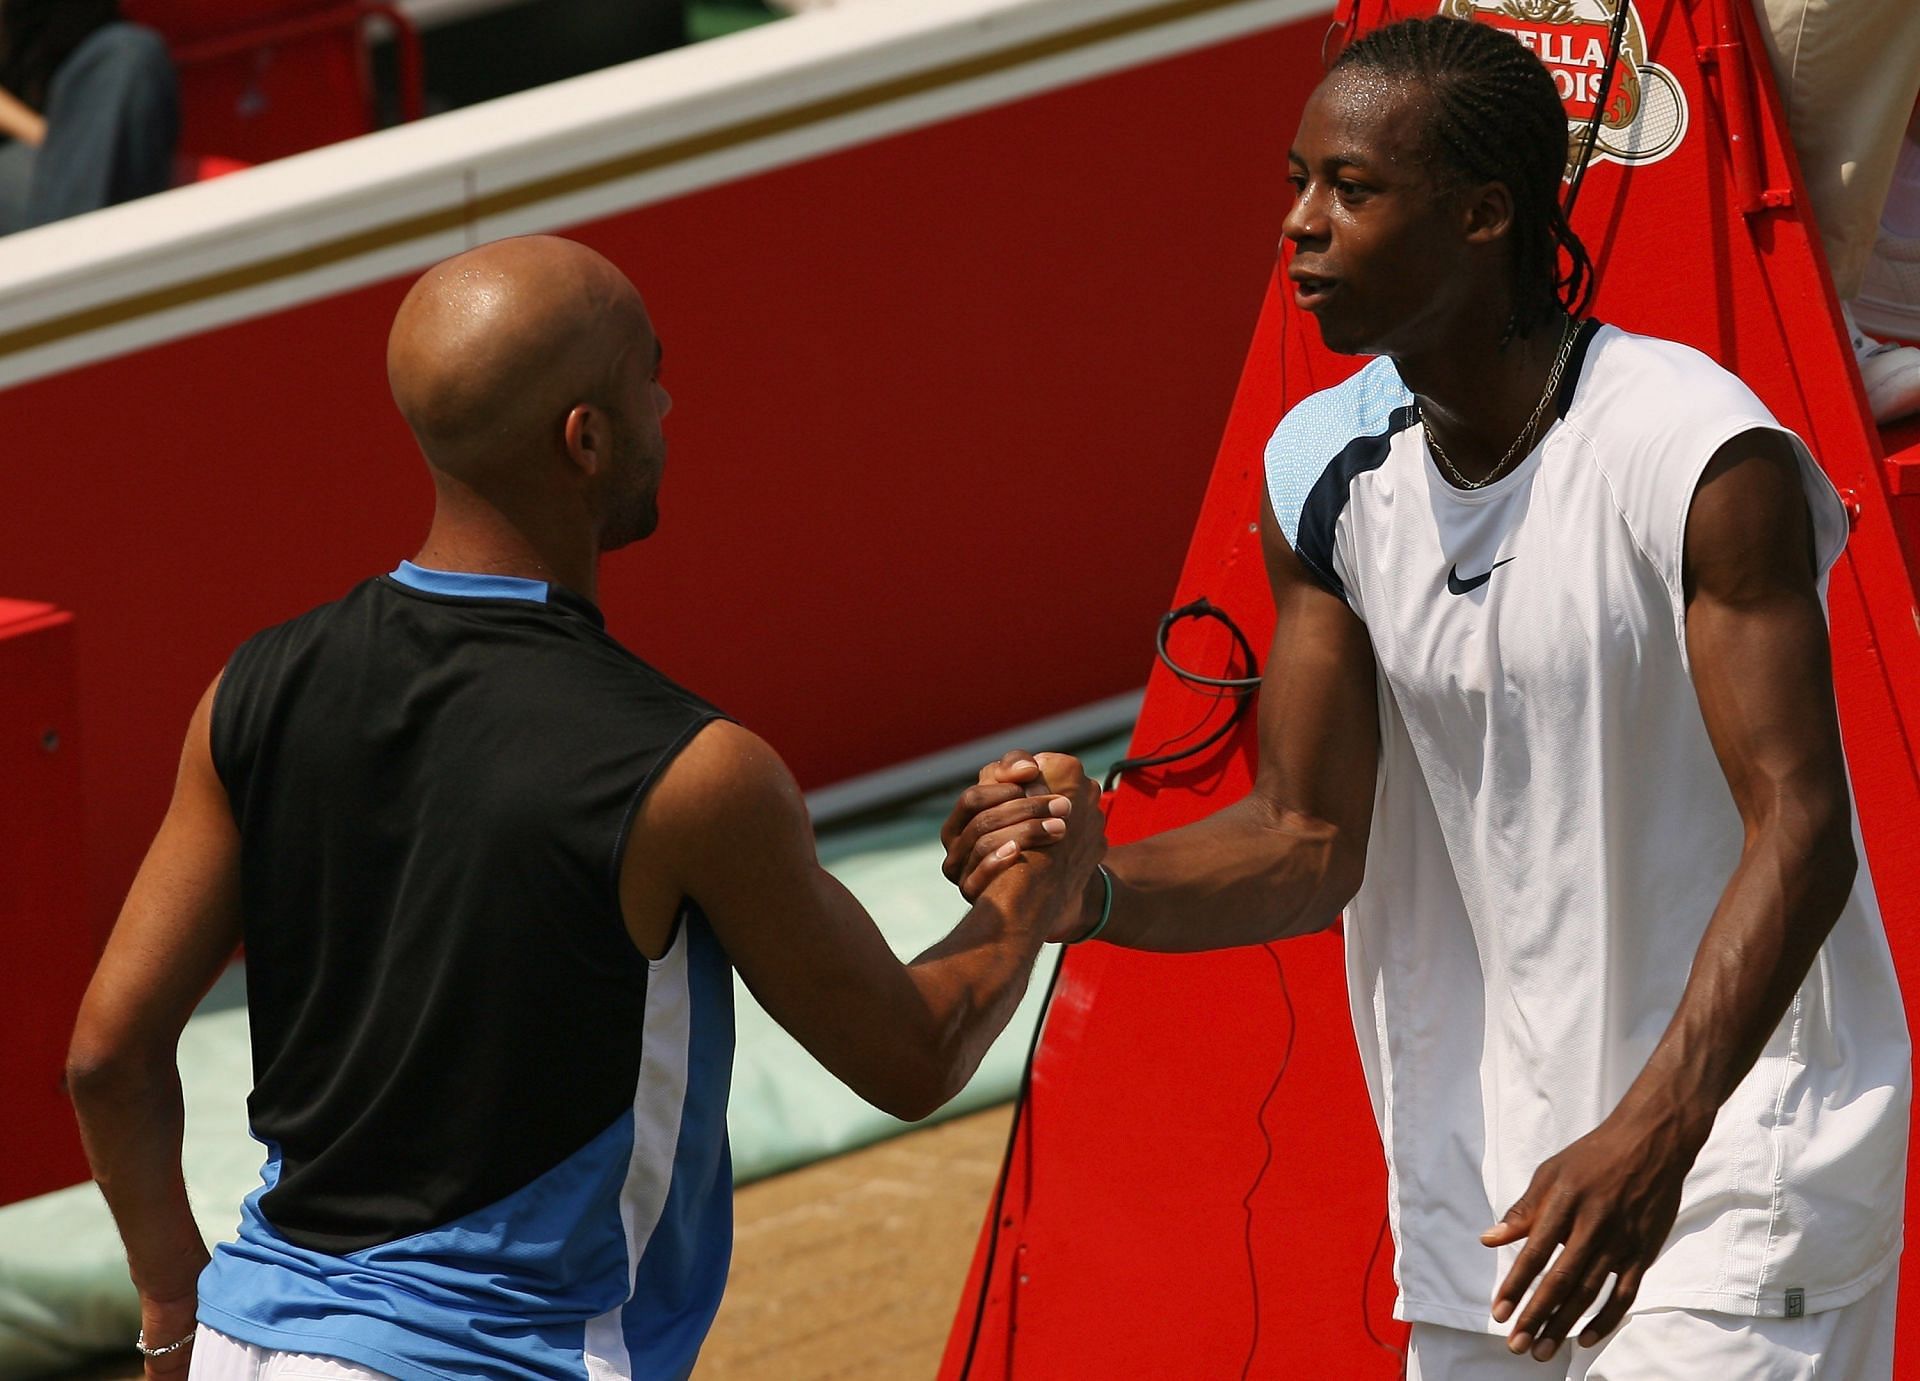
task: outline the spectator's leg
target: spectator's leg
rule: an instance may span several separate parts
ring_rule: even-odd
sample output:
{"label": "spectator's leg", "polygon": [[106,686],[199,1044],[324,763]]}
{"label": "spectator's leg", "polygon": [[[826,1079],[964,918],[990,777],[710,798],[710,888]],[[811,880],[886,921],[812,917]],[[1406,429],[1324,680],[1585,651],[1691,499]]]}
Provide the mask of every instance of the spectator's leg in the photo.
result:
{"label": "spectator's leg", "polygon": [[1920,90],[1920,29],[1913,0],[1757,0],[1762,25],[1792,137],[1840,299],[1852,299],[1860,287],[1910,111]]}
{"label": "spectator's leg", "polygon": [[1860,326],[1877,336],[1920,343],[1920,106],[1902,143],[1893,183],[1881,216],[1878,239],[1864,275],[1861,291],[1855,299],[1855,313]]}
{"label": "spectator's leg", "polygon": [[176,79],[164,42],[151,30],[116,22],[95,31],[60,65],[50,84],[46,111],[47,135],[38,155],[26,215],[28,225],[42,224],[166,189],[170,184],[179,126]]}
{"label": "spectator's leg", "polygon": [[0,235],[9,234],[25,228],[28,196],[37,152],[34,148],[17,140],[9,139],[0,142]]}

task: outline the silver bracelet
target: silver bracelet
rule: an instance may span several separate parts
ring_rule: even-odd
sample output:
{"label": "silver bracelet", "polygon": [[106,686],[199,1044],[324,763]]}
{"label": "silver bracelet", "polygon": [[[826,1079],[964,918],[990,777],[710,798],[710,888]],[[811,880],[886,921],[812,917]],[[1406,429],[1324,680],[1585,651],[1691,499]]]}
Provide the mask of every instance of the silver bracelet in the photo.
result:
{"label": "silver bracelet", "polygon": [[135,1348],[145,1358],[155,1358],[169,1355],[189,1346],[197,1339],[197,1325],[194,1331],[172,1343],[156,1348],[149,1348],[145,1343],[144,1328],[137,1333]]}

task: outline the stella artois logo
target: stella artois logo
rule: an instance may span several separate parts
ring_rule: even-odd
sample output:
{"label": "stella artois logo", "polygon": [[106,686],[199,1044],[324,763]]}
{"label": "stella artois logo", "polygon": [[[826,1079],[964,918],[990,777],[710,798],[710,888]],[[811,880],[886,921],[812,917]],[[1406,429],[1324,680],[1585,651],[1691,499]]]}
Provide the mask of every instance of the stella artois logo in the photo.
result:
{"label": "stella artois logo", "polygon": [[1570,168],[1595,112],[1606,70],[1610,28],[1618,3],[1629,5],[1618,61],[1598,128],[1594,158],[1630,165],[1659,161],[1677,148],[1687,130],[1688,108],[1683,94],[1671,71],[1649,61],[1645,28],[1631,0],[1441,0],[1440,14],[1483,22],[1507,31],[1538,56],[1553,77],[1566,109],[1573,146],[1568,164]]}

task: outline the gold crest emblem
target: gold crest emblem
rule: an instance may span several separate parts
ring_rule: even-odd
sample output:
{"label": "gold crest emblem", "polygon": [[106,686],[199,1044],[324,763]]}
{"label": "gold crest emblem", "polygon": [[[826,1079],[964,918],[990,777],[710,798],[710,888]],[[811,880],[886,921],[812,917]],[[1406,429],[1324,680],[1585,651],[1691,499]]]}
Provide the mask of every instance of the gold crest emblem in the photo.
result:
{"label": "gold crest emblem", "polygon": [[1574,165],[1604,87],[1609,34],[1618,3],[1628,7],[1618,60],[1596,135],[1593,158],[1630,165],[1654,162],[1671,154],[1684,138],[1689,122],[1685,95],[1671,71],[1649,60],[1645,28],[1631,0],[1440,0],[1439,13],[1480,22],[1508,31],[1539,57],[1552,77],[1567,110],[1571,141],[1569,169]]}

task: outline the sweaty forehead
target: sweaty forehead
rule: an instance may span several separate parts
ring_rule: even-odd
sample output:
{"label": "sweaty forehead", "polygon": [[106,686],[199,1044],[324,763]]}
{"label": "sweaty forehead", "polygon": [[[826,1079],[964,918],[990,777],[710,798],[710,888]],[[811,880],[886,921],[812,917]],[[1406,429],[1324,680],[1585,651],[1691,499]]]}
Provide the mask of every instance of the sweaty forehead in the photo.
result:
{"label": "sweaty forehead", "polygon": [[1304,111],[1295,151],[1308,160],[1329,157],[1352,158],[1374,167],[1424,165],[1428,102],[1425,92],[1407,80],[1356,67],[1336,69],[1315,89]]}

